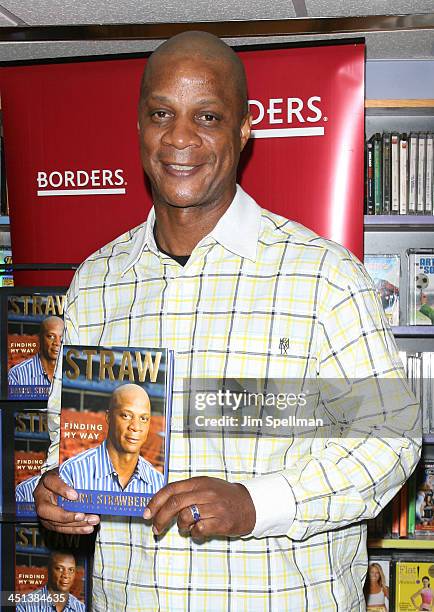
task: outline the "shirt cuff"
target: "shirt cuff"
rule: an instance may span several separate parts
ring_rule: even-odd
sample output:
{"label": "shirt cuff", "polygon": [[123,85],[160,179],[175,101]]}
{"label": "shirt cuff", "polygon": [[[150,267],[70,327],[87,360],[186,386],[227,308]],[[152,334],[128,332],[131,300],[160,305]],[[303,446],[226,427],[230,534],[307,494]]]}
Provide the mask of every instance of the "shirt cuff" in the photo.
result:
{"label": "shirt cuff", "polygon": [[246,487],[250,494],[255,507],[256,515],[256,521],[254,529],[248,537],[252,536],[258,538],[269,536],[281,536],[287,534],[294,521],[296,508],[295,499],[290,485],[281,473],[275,473],[254,478],[239,482]]}

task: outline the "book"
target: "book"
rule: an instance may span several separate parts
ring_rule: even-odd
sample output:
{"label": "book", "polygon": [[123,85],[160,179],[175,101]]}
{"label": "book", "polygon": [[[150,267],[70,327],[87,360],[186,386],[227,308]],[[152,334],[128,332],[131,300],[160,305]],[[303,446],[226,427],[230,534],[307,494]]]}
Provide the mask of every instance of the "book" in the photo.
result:
{"label": "book", "polygon": [[413,473],[408,481],[408,522],[407,526],[408,536],[414,536],[415,532],[416,520],[416,477],[417,471],[413,472]]}
{"label": "book", "polygon": [[432,562],[398,560],[396,564],[395,590],[396,594],[395,601],[395,612],[406,612],[416,610],[431,610],[434,596],[434,592],[431,586],[431,582],[434,578],[434,563]]}
{"label": "book", "polygon": [[433,174],[434,144],[433,140],[434,136],[433,133],[428,133],[426,139],[426,164],[425,187],[425,200],[424,213],[427,215],[433,215]]}
{"label": "book", "polygon": [[434,249],[408,249],[409,275],[408,321],[410,325],[430,325],[434,324]]}
{"label": "book", "polygon": [[382,176],[382,139],[380,133],[376,133],[373,138],[373,145],[374,155],[373,159],[374,167],[374,209],[376,215],[381,215],[383,211],[382,209],[383,199]]}
{"label": "book", "polygon": [[[34,520],[37,518],[33,496],[33,492],[39,480],[41,473],[41,469],[46,460],[50,441],[48,430],[46,410],[29,409],[24,402],[18,411],[2,410],[2,444],[3,468],[2,472],[3,506],[3,518]],[[10,432],[14,432],[13,437]]]}
{"label": "book", "polygon": [[0,289],[0,304],[2,316],[1,327],[1,347],[2,361],[1,366],[2,398],[12,400],[46,400],[54,373],[54,368],[60,348],[64,324],[63,315],[65,300],[65,289],[56,287],[50,288],[21,288],[5,287]]}
{"label": "book", "polygon": [[382,168],[383,170],[383,214],[390,214],[391,208],[391,138],[390,133],[384,132],[382,136],[383,150]]}
{"label": "book", "polygon": [[407,214],[408,208],[408,145],[407,134],[404,133],[400,135],[399,146],[399,213],[404,215]]}
{"label": "book", "polygon": [[399,134],[393,132],[391,135],[391,214],[399,214]]}
{"label": "book", "polygon": [[12,252],[10,247],[6,247],[0,246],[0,287],[8,287],[13,286],[13,276],[11,270],[7,267],[12,264]]}
{"label": "book", "polygon": [[400,259],[399,255],[391,254],[365,254],[364,264],[368,273],[372,279],[381,301],[387,319],[390,325],[399,325],[399,293],[400,271]]}
{"label": "book", "polygon": [[423,458],[418,466],[417,473],[415,505],[415,533],[428,532],[434,532],[434,460]]}
{"label": "book", "polygon": [[404,538],[408,537],[408,481],[403,484],[400,490],[400,516],[399,533],[399,537]]}
{"label": "book", "polygon": [[418,142],[418,156],[417,179],[417,189],[416,212],[419,214],[424,214],[425,198],[426,169],[426,133],[419,133]]}
{"label": "book", "polygon": [[418,137],[418,133],[411,132],[409,139],[409,170],[408,201],[408,213],[413,215],[416,211],[417,189],[417,175]]}
{"label": "book", "polygon": [[78,491],[79,497],[76,502],[59,498],[59,503],[67,509],[89,513],[141,516],[150,498],[167,483],[173,374],[173,352],[166,349],[122,347],[78,346],[64,345],[62,360],[61,426],[60,431],[59,474],[64,481]]}
{"label": "book", "polygon": [[[13,526],[15,533],[15,545],[11,552],[15,559],[11,558],[9,566],[14,569],[14,576],[7,576],[8,581],[13,583],[12,589],[14,593],[17,612],[23,612],[28,609],[49,610],[55,604],[67,604],[66,609],[81,612],[90,609],[91,601],[90,576],[90,561],[93,548],[93,538],[88,536],[70,535],[47,531],[37,525],[18,524]],[[30,607],[31,602],[38,607]]]}
{"label": "book", "polygon": [[367,612],[383,612],[390,610],[390,596],[391,574],[391,564],[390,560],[384,557],[382,558],[370,555],[368,561],[368,568],[364,591]]}
{"label": "book", "polygon": [[366,212],[368,215],[375,214],[374,199],[374,176],[373,153],[373,143],[371,138],[366,144]]}

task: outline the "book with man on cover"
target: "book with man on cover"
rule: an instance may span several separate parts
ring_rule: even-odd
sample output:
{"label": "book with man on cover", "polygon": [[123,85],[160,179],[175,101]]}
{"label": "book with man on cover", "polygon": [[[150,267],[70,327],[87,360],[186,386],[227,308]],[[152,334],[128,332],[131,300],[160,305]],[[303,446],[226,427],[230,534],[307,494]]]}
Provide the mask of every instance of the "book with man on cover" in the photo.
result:
{"label": "book with man on cover", "polygon": [[12,400],[47,400],[61,343],[64,325],[63,316],[65,301],[65,289],[57,287],[45,288],[31,287],[27,288],[1,287],[0,292],[1,332],[1,376],[2,398]]}
{"label": "book with man on cover", "polygon": [[141,516],[150,498],[167,483],[173,372],[173,351],[156,348],[82,346],[64,345],[63,349],[59,470],[60,477],[78,492],[78,499],[74,501],[59,498],[59,503],[68,510],[101,514]]}

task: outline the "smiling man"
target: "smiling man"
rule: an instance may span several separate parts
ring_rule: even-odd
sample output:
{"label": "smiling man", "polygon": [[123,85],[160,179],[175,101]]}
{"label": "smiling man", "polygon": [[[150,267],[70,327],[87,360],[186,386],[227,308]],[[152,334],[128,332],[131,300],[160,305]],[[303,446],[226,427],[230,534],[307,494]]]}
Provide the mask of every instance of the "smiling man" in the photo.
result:
{"label": "smiling man", "polygon": [[134,384],[120,385],[112,394],[106,417],[108,428],[107,439],[100,445],[71,457],[60,466],[59,475],[68,485],[76,489],[93,490],[116,492],[132,492],[153,495],[163,486],[164,476],[139,454],[148,436],[150,424],[151,412],[149,396],[143,388]]}
{"label": "smiling man", "polygon": [[[192,437],[183,424],[184,381],[193,377],[251,379],[342,379],[350,392],[353,379],[376,380],[383,376],[395,379],[400,392],[389,400],[397,414],[405,413],[409,431],[418,432],[418,407],[404,379],[396,347],[374,288],[361,264],[345,249],[292,222],[261,208],[236,183],[237,164],[250,134],[251,118],[247,108],[247,88],[242,62],[228,46],[209,34],[189,31],[166,42],[149,58],[143,78],[139,106],[140,145],[143,166],[151,184],[154,206],[144,224],[131,230],[90,257],[78,270],[67,295],[65,343],[170,347],[175,350],[175,363],[168,484],[155,495],[145,512],[145,521],[102,517],[95,552],[92,609],[96,611],[182,611],[365,610],[363,586],[367,565],[365,519],[375,516],[409,476],[419,459],[419,442],[395,432],[387,441],[376,435],[360,435],[350,438],[263,436],[260,431],[250,437]],[[46,471],[34,493],[39,515],[45,527],[71,533],[89,533],[99,521],[98,516],[68,513],[56,506],[56,494],[75,500],[77,493],[61,481],[56,470],[60,401],[58,375],[49,403],[49,424],[53,440]],[[337,422],[345,412],[345,394],[337,404],[325,393],[320,399]],[[381,420],[386,413],[380,402],[371,407]],[[287,340],[288,350],[281,354],[282,338]]]}
{"label": "smiling man", "polygon": [[54,316],[49,316],[42,321],[39,332],[39,351],[32,357],[16,365],[9,370],[8,377],[8,385],[11,387],[17,386],[26,387],[49,387],[53,378],[56,361],[60,350],[61,342],[64,326],[64,322],[60,317]]}

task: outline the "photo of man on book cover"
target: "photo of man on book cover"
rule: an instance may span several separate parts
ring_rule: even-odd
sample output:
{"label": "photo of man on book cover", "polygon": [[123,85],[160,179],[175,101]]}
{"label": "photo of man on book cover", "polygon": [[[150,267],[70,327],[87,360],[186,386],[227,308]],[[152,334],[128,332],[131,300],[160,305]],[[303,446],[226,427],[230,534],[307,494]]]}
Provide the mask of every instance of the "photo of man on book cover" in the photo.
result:
{"label": "photo of man on book cover", "polygon": [[60,500],[64,507],[82,511],[115,514],[141,515],[150,498],[166,483],[168,438],[167,423],[167,371],[166,355],[164,351],[137,349],[110,349],[74,347],[65,346],[64,350],[62,388],[60,459],[59,475],[69,485],[79,492],[78,501]]}
{"label": "photo of man on book cover", "polygon": [[36,293],[19,295],[9,290],[7,297],[7,333],[3,335],[3,343],[6,338],[6,344],[3,348],[7,357],[7,399],[16,400],[46,400],[53,379],[55,365],[60,349],[64,325],[63,321],[64,295],[59,293]]}

